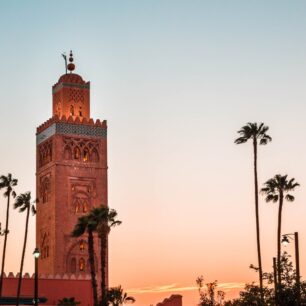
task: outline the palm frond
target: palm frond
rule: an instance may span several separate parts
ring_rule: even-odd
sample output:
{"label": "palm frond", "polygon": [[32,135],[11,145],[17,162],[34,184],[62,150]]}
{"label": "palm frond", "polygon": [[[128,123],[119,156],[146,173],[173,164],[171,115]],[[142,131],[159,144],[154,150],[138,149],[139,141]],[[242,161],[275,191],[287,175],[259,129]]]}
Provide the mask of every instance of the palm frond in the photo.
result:
{"label": "palm frond", "polygon": [[248,138],[242,137],[237,138],[234,142],[236,144],[240,144],[244,143],[248,141]]}
{"label": "palm frond", "polygon": [[285,199],[289,202],[293,202],[295,199],[296,198],[292,195],[288,194],[285,196]]}
{"label": "palm frond", "polygon": [[276,202],[278,201],[279,196],[277,195],[272,194],[268,194],[266,198],[265,197],[266,202],[271,202],[271,201],[275,203]]}
{"label": "palm frond", "polygon": [[19,212],[21,212],[21,213],[29,209],[28,206],[22,206],[19,208]]}
{"label": "palm frond", "polygon": [[16,198],[14,205],[15,210],[16,209],[19,208],[19,211],[22,212],[26,210],[28,208],[30,208],[31,202],[31,194],[30,192],[26,192],[26,193],[18,195]]}
{"label": "palm frond", "polygon": [[79,217],[78,221],[73,230],[71,234],[73,238],[74,237],[79,237],[84,234],[87,228],[88,224],[88,216],[83,216]]}

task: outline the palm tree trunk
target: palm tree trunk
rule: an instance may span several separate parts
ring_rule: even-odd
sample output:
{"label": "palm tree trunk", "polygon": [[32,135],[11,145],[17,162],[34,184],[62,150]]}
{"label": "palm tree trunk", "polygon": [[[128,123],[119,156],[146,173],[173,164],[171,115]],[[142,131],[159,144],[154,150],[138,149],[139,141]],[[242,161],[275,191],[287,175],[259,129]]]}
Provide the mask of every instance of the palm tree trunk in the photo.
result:
{"label": "palm tree trunk", "polygon": [[283,198],[283,193],[284,192],[280,191],[279,202],[278,222],[277,239],[277,262],[278,282],[279,288],[281,285],[281,228],[282,216]]}
{"label": "palm tree trunk", "polygon": [[255,193],[255,205],[256,225],[256,229],[257,249],[258,260],[259,276],[260,291],[261,299],[261,304],[264,305],[263,286],[262,264],[261,257],[260,235],[259,212],[259,208],[258,191],[258,187],[257,166],[257,141],[255,137],[253,140],[254,160],[254,173]]}
{"label": "palm tree trunk", "polygon": [[19,275],[17,293],[16,302],[16,306],[19,306],[19,304],[22,280],[23,267],[24,263],[25,253],[27,241],[28,229],[29,216],[30,210],[30,205],[27,209],[26,222],[25,232],[24,241],[23,247],[22,254],[21,262]]}
{"label": "palm tree trunk", "polygon": [[91,230],[88,230],[88,249],[90,265],[91,274],[91,278],[93,294],[94,306],[98,306],[99,305],[98,300],[97,287],[96,274],[95,270],[94,253],[94,245],[93,234]]}
{"label": "palm tree trunk", "polygon": [[107,244],[107,231],[105,230],[103,230],[103,232],[100,238],[101,244],[101,288],[102,297],[101,304],[103,306],[107,306],[106,293],[107,295],[106,278],[106,264]]}
{"label": "palm tree trunk", "polygon": [[10,197],[10,192],[9,192],[7,200],[6,220],[5,233],[3,249],[2,263],[1,270],[0,287],[0,297],[2,297],[3,279],[4,275],[5,259],[6,255],[7,237],[8,233],[9,215]]}

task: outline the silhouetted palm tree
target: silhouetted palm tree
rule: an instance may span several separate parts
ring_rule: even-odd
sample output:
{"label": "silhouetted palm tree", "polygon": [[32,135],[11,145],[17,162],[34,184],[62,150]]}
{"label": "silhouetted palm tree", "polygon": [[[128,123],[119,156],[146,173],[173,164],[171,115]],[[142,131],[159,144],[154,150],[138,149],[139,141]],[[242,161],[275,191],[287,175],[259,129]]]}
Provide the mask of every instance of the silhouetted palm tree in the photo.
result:
{"label": "silhouetted palm tree", "polygon": [[235,141],[236,144],[241,144],[251,140],[253,144],[254,168],[254,173],[255,195],[255,206],[256,226],[257,248],[258,261],[259,277],[261,296],[262,304],[264,303],[263,298],[263,277],[261,256],[260,237],[259,209],[258,192],[258,186],[257,163],[257,148],[258,144],[261,145],[265,145],[273,139],[270,136],[266,134],[270,127],[265,126],[264,123],[256,124],[258,123],[248,123],[237,132],[241,135]]}
{"label": "silhouetted palm tree", "polygon": [[59,300],[57,306],[75,306],[80,304],[80,302],[76,301],[74,297],[69,297],[71,298],[64,298]]}
{"label": "silhouetted palm tree", "polygon": [[261,189],[262,193],[266,194],[266,199],[265,197],[266,202],[279,202],[278,218],[277,241],[277,264],[278,280],[278,284],[281,285],[281,234],[282,212],[284,198],[291,203],[295,199],[293,195],[289,194],[289,192],[294,190],[299,185],[294,178],[288,180],[286,175],[283,176],[279,174],[265,182],[265,187]]}
{"label": "silhouetted palm tree", "polygon": [[120,284],[118,287],[113,287],[108,289],[107,292],[107,298],[108,304],[109,302],[111,306],[118,306],[122,305],[126,303],[133,303],[135,302],[135,298],[127,295],[127,293],[123,292],[123,289]]}
{"label": "silhouetted palm tree", "polygon": [[97,225],[96,231],[97,231],[100,241],[100,247],[101,257],[100,255],[101,263],[101,291],[102,295],[101,304],[103,306],[107,306],[107,298],[106,275],[106,265],[107,243],[107,238],[111,228],[121,224],[121,221],[116,220],[117,214],[116,210],[103,206],[101,206],[91,210],[90,217]]}
{"label": "silhouetted palm tree", "polygon": [[17,295],[16,305],[18,306],[20,301],[20,295],[22,279],[23,268],[25,255],[27,241],[28,231],[28,227],[30,211],[31,209],[34,216],[36,214],[36,210],[34,204],[31,203],[31,194],[30,192],[26,192],[26,193],[18,195],[15,201],[14,206],[15,209],[19,208],[19,212],[23,212],[26,211],[26,218],[25,231],[23,247],[21,260],[19,276],[18,282]]}
{"label": "silhouetted palm tree", "polygon": [[98,306],[99,304],[98,299],[97,286],[96,275],[94,257],[94,243],[93,232],[97,227],[97,223],[91,218],[89,213],[88,215],[79,217],[77,224],[76,224],[72,233],[73,238],[74,237],[79,237],[86,233],[87,233],[88,247],[88,252],[90,265],[91,277],[92,286],[93,294],[94,306]]}
{"label": "silhouetted palm tree", "polygon": [[2,175],[1,177],[0,175],[0,189],[4,189],[4,196],[7,197],[6,219],[6,223],[4,233],[5,237],[4,238],[3,252],[2,261],[1,271],[0,286],[0,297],[2,297],[2,293],[3,281],[5,262],[6,252],[7,240],[7,236],[9,232],[8,225],[9,227],[9,215],[10,201],[10,197],[11,195],[14,199],[16,195],[16,194],[13,188],[13,187],[17,185],[18,181],[17,179],[13,179],[11,174],[10,173],[6,176]]}

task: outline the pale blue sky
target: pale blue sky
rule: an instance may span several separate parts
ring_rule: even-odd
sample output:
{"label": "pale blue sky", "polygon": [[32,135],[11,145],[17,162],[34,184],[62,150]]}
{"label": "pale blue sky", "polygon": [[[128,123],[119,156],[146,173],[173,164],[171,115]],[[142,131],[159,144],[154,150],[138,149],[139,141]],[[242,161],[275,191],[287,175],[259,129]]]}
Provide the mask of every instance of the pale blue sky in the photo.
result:
{"label": "pale blue sky", "polygon": [[[248,264],[256,262],[253,209],[251,145],[237,147],[233,143],[238,129],[248,121],[263,121],[270,126],[273,143],[260,151],[260,183],[278,172],[287,172],[301,183],[302,187],[297,193],[297,201],[284,210],[284,232],[299,230],[301,234],[302,258],[306,257],[306,226],[303,221],[306,211],[305,139],[306,83],[306,2],[302,1],[232,0],[214,1],[0,1],[0,63],[1,147],[0,174],[11,172],[20,179],[20,191],[35,190],[35,127],[51,116],[51,87],[65,70],[60,53],[73,49],[75,56],[76,72],[91,82],[92,117],[109,120],[109,186],[110,206],[117,209],[124,222],[112,235],[111,282],[120,283],[126,288],[176,283],[192,285],[197,275],[204,274],[209,279],[223,281],[245,281],[257,278],[248,268]],[[264,268],[269,271],[276,246],[276,206],[266,204],[261,201],[262,215]],[[162,278],[158,267],[167,264],[170,272]],[[147,273],[144,281],[142,273],[130,276],[130,269]],[[153,256],[161,247],[162,253],[154,263]],[[306,275],[306,266],[301,265],[302,275]],[[229,267],[237,271],[236,276],[228,271]],[[15,226],[15,236],[23,232]],[[29,253],[34,247],[34,242],[29,243]],[[26,263],[30,270],[31,259]],[[138,248],[147,244],[144,250]],[[12,262],[10,268],[16,270]]]}

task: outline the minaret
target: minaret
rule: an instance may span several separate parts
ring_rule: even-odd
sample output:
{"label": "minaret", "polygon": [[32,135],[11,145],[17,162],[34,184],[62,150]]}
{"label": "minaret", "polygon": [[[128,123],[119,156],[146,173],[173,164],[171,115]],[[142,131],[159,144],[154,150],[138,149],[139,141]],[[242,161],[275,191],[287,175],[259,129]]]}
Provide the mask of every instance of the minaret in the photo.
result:
{"label": "minaret", "polygon": [[[44,274],[63,274],[67,273],[82,274],[90,272],[87,248],[87,240],[85,235],[79,239],[71,237],[71,233],[79,217],[87,213],[94,207],[107,204],[107,128],[106,121],[93,121],[90,117],[90,83],[83,80],[81,76],[74,73],[75,68],[72,52],[70,54],[68,68],[69,72],[61,76],[56,84],[52,87],[53,103],[53,113],[50,119],[37,128],[36,138],[37,142],[36,153],[36,181],[38,202],[37,207],[36,236],[36,243],[41,252],[41,256],[39,260],[39,273]],[[96,254],[99,254],[97,237],[95,237]],[[97,267],[97,273],[101,269]]]}

